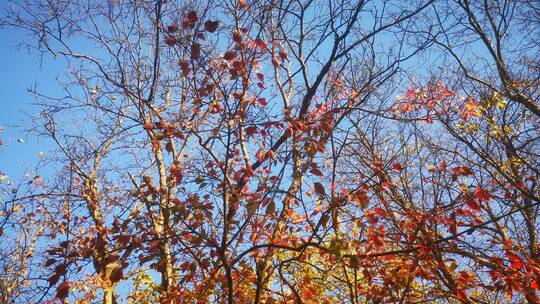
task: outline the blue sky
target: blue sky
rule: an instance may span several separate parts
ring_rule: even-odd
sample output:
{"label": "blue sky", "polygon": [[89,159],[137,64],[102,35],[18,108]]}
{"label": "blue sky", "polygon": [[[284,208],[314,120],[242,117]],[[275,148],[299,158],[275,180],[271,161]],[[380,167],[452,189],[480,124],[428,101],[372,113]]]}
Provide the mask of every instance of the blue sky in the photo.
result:
{"label": "blue sky", "polygon": [[[1,28],[0,33],[0,88],[0,125],[4,130],[0,135],[3,145],[0,149],[0,171],[5,172],[8,176],[13,177],[20,175],[29,164],[37,162],[39,151],[47,152],[49,146],[43,139],[39,140],[25,132],[31,121],[31,115],[38,115],[39,108],[31,104],[35,101],[27,89],[36,85],[44,91],[54,90],[56,76],[63,71],[60,60],[51,60],[50,56],[46,59],[45,64],[41,65],[39,53],[35,51],[29,52],[25,49],[16,47],[21,37],[16,36],[22,32],[7,28]],[[19,137],[25,141],[21,145],[18,141]]]}

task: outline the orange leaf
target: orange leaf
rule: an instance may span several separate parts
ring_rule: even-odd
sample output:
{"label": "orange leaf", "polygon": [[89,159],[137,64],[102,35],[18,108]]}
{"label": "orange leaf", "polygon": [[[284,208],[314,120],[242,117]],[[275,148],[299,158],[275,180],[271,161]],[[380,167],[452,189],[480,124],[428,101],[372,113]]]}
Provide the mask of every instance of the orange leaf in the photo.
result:
{"label": "orange leaf", "polygon": [[460,166],[452,168],[452,172],[457,176],[469,176],[473,175],[472,171],[469,167],[463,166]]}
{"label": "orange leaf", "polygon": [[275,160],[275,154],[273,150],[268,150],[266,153],[266,157],[270,159],[271,160]]}
{"label": "orange leaf", "polygon": [[263,149],[259,149],[256,153],[255,155],[257,159],[259,162],[263,162],[266,158],[266,154]]}
{"label": "orange leaf", "polygon": [[366,208],[368,206],[370,199],[368,195],[367,196],[367,191],[363,189],[362,189],[350,194],[349,195],[348,197],[350,201],[352,201],[357,202],[362,208]]}

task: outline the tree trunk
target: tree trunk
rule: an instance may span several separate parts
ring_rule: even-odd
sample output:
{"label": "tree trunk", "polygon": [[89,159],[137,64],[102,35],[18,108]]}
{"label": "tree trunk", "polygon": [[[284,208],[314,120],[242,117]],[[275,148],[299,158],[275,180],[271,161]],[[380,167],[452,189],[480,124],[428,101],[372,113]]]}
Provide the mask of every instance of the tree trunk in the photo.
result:
{"label": "tree trunk", "polygon": [[116,298],[114,290],[114,288],[106,288],[105,290],[104,288],[103,304],[116,304]]}

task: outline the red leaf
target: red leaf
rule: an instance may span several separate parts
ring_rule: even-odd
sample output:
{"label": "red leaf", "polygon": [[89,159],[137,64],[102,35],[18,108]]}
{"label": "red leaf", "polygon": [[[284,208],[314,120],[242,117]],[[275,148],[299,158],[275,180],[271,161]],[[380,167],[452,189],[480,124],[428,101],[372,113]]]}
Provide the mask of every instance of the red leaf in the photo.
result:
{"label": "red leaf", "polygon": [[314,189],[317,194],[321,196],[327,195],[326,194],[325,189],[323,185],[321,183],[317,182],[315,183],[314,184]]}
{"label": "red leaf", "polygon": [[446,164],[445,160],[441,160],[439,164],[439,170],[443,171],[446,170],[447,166],[447,162]]}
{"label": "red leaf", "polygon": [[184,270],[184,271],[189,269],[190,263],[187,261],[186,261],[181,264],[180,265],[180,269]]}
{"label": "red leaf", "polygon": [[191,47],[191,58],[196,60],[197,58],[198,60],[201,54],[200,44],[196,43],[194,43]]}
{"label": "red leaf", "polygon": [[294,135],[294,131],[291,127],[287,127],[284,133],[284,134],[287,138],[292,136]]}
{"label": "red leaf", "polygon": [[240,8],[242,9],[247,7],[248,5],[248,4],[247,0],[240,0],[238,1],[239,7]]}
{"label": "red leaf", "polygon": [[382,238],[380,236],[376,235],[372,235],[370,238],[370,239],[374,246],[378,249],[382,248],[384,246],[384,242]]}
{"label": "red leaf", "polygon": [[226,60],[233,60],[236,56],[236,52],[231,50],[227,51],[226,51],[223,57]]}
{"label": "red leaf", "polygon": [[311,168],[310,170],[310,174],[311,173],[316,176],[323,176],[323,174],[319,169],[315,168]]}
{"label": "red leaf", "polygon": [[193,24],[197,22],[198,20],[198,16],[196,12],[194,11],[190,11],[187,15],[187,19]]}
{"label": "red leaf", "polygon": [[348,195],[348,199],[351,201],[357,202],[363,209],[367,207],[369,203],[370,199],[368,195],[368,194],[367,190],[363,189],[360,189]]}
{"label": "red leaf", "polygon": [[45,264],[45,268],[46,267],[50,266],[56,262],[56,259],[52,258],[50,259],[48,259]]}
{"label": "red leaf", "polygon": [[262,52],[266,51],[267,47],[266,43],[260,39],[256,39],[255,42],[255,44],[260,51]]}
{"label": "red leaf", "polygon": [[182,70],[183,74],[185,75],[189,74],[190,70],[190,66],[188,62],[186,60],[180,59],[178,63],[178,64]]}
{"label": "red leaf", "polygon": [[468,200],[466,203],[468,207],[472,210],[477,211],[481,211],[481,209],[479,205],[476,201],[472,200]]}
{"label": "red leaf", "polygon": [[109,277],[111,282],[114,283],[116,283],[123,279],[123,273],[121,268],[119,267],[115,267],[111,272],[110,277]]}
{"label": "red leaf", "polygon": [[167,31],[170,33],[173,33],[178,31],[178,27],[176,23],[174,23],[172,24],[167,27]]}
{"label": "red leaf", "polygon": [[273,150],[269,150],[268,152],[267,150],[266,157],[269,158],[271,160],[275,160],[275,154]]}
{"label": "red leaf", "polygon": [[383,209],[379,207],[377,207],[373,209],[373,212],[378,215],[382,217],[385,217],[386,215],[386,211]]}
{"label": "red leaf", "polygon": [[267,206],[266,211],[265,209],[265,214],[268,215],[270,215],[275,213],[276,205],[274,201],[271,201]]}
{"label": "red leaf", "polygon": [[255,134],[258,130],[256,126],[248,126],[250,127],[246,127],[245,130],[247,136],[251,136]]}
{"label": "red leaf", "polygon": [[187,19],[183,19],[181,25],[182,23],[182,28],[187,28],[191,26],[192,26],[189,20]]}
{"label": "red leaf", "polygon": [[253,177],[255,173],[251,166],[251,165],[248,164],[245,168],[242,169],[245,174],[250,177]]}
{"label": "red leaf", "polygon": [[259,98],[258,101],[259,104],[264,106],[267,105],[266,99],[264,98]]}
{"label": "red leaf", "polygon": [[169,46],[174,46],[176,43],[177,42],[175,38],[170,36],[168,36],[167,38],[166,36],[165,43]]}
{"label": "red leaf", "polygon": [[152,130],[156,127],[155,126],[152,122],[148,121],[146,121],[143,126],[143,129],[148,130]]}
{"label": "red leaf", "polygon": [[52,276],[48,278],[48,281],[50,285],[51,286],[55,285],[59,280],[60,276],[59,274],[56,274],[52,275]]}
{"label": "red leaf", "polygon": [[382,162],[377,161],[373,163],[373,167],[378,171],[381,171],[383,169],[384,165]]}
{"label": "red leaf", "polygon": [[64,281],[57,287],[56,292],[56,298],[63,300],[68,296],[70,288],[70,283],[65,281]]}
{"label": "red leaf", "polygon": [[403,170],[403,168],[401,164],[400,163],[396,163],[392,165],[392,169],[397,172],[399,172]]}
{"label": "red leaf", "polygon": [[449,231],[451,234],[456,235],[457,233],[457,224],[455,222],[454,220],[454,222],[450,224]]}
{"label": "red leaf", "polygon": [[534,289],[540,289],[540,287],[537,281],[536,280],[532,280],[530,284],[530,287]]}
{"label": "red leaf", "polygon": [[465,291],[466,290],[464,290],[460,288],[461,289],[457,289],[456,292],[457,299],[462,300],[467,299],[467,295]]}
{"label": "red leaf", "polygon": [[283,61],[284,61],[288,59],[288,56],[286,52],[282,51],[280,51],[279,54],[280,59]]}
{"label": "red leaf", "polygon": [[510,252],[506,252],[505,254],[511,263],[511,267],[517,269],[523,268],[524,266],[524,265],[521,259],[518,255],[515,254]]}
{"label": "red leaf", "polygon": [[67,264],[63,263],[64,264],[60,264],[56,266],[55,271],[56,274],[61,275],[65,274],[68,266]]}
{"label": "red leaf", "polygon": [[474,194],[474,198],[480,201],[489,201],[492,197],[492,196],[488,191],[481,189],[478,185]]}
{"label": "red leaf", "polygon": [[238,31],[234,31],[232,35],[233,40],[238,44],[241,45],[242,43],[242,36]]}
{"label": "red leaf", "polygon": [[205,22],[204,25],[205,30],[211,33],[215,32],[217,30],[219,22],[217,21],[211,21],[209,20]]}

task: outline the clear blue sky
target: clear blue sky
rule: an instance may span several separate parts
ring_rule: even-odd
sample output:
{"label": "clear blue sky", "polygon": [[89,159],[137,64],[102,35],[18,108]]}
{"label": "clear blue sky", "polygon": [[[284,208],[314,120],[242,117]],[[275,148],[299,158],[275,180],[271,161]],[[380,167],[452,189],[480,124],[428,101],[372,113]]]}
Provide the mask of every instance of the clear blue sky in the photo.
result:
{"label": "clear blue sky", "polygon": [[[35,137],[27,135],[25,131],[30,124],[32,115],[38,114],[39,108],[31,104],[35,101],[27,89],[35,85],[41,89],[49,92],[55,89],[55,78],[59,73],[63,73],[62,60],[51,60],[50,55],[46,58],[44,65],[40,66],[40,57],[38,52],[34,51],[29,53],[26,49],[17,48],[16,46],[21,37],[16,37],[22,32],[7,28],[1,28],[0,33],[0,88],[0,127],[4,129],[0,136],[4,144],[0,148],[0,170],[12,177],[19,176],[28,164],[37,162],[40,150],[46,153],[51,145],[42,139],[38,142]],[[23,139],[25,143],[18,143],[19,138]],[[0,9],[4,6],[0,3]]]}

